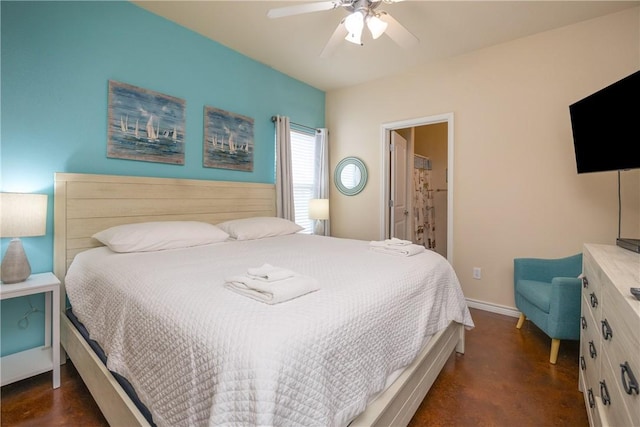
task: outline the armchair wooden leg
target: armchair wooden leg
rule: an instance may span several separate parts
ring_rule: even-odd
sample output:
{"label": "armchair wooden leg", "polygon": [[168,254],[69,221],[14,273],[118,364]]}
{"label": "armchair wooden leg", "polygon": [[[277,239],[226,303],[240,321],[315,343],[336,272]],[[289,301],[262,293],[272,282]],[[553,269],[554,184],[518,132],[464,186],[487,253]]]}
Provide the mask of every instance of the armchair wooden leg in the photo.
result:
{"label": "armchair wooden leg", "polygon": [[550,357],[550,363],[552,364],[556,364],[558,356],[560,341],[559,339],[552,339]]}
{"label": "armchair wooden leg", "polygon": [[522,325],[523,327],[524,322],[526,319],[525,315],[522,313],[521,313],[518,321],[516,327],[518,328],[516,329],[521,329]]}

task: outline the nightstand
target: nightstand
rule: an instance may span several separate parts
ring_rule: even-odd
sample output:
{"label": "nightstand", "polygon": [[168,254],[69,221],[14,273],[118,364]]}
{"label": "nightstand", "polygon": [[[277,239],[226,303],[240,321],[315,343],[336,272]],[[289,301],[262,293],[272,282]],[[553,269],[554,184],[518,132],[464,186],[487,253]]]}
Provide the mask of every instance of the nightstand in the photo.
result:
{"label": "nightstand", "polygon": [[26,281],[12,284],[0,284],[0,299],[2,300],[41,293],[45,293],[45,346],[35,348],[5,356],[0,359],[1,379],[2,386],[22,379],[53,370],[53,388],[59,388],[60,382],[60,282],[54,274],[50,273],[32,274]]}

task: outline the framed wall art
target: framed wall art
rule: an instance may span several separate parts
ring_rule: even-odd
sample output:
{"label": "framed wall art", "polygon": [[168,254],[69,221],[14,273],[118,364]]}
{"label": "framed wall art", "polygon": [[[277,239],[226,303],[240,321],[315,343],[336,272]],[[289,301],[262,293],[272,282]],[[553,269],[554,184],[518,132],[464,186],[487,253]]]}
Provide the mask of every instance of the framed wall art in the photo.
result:
{"label": "framed wall art", "polygon": [[108,128],[107,157],[152,162],[156,162],[183,165],[185,148],[185,100],[120,82],[109,81],[108,112]]}
{"label": "framed wall art", "polygon": [[254,135],[254,122],[252,118],[222,110],[214,107],[205,106],[204,117],[203,167],[228,169],[244,171],[253,171]]}

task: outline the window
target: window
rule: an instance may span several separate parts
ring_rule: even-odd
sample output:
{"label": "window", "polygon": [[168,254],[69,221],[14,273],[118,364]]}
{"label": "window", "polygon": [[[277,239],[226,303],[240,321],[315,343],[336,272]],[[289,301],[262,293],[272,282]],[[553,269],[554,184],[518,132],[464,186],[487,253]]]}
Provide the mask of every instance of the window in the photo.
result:
{"label": "window", "polygon": [[309,200],[313,198],[314,193],[315,161],[315,135],[309,133],[291,129],[290,133],[291,139],[292,172],[295,216],[295,223],[304,228],[303,233],[313,233],[313,220],[309,219],[308,210]]}

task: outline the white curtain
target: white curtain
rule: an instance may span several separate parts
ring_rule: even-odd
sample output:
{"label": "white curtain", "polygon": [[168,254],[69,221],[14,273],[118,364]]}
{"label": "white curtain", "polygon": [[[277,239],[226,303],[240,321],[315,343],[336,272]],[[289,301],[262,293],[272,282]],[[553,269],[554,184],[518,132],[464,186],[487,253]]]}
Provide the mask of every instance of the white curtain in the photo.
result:
{"label": "white curtain", "polygon": [[295,221],[295,214],[293,194],[291,152],[290,119],[284,116],[276,116],[275,124],[276,144],[276,215],[281,218]]}
{"label": "white curtain", "polygon": [[[320,199],[329,199],[329,165],[328,142],[328,130],[325,128],[316,129],[315,144],[315,168],[314,187],[313,198]],[[315,225],[314,232],[317,235],[321,235],[330,236],[330,219],[325,220],[317,220]]]}
{"label": "white curtain", "polygon": [[414,168],[413,172],[414,178],[414,197],[413,201],[414,217],[414,231],[413,242],[424,246],[428,249],[435,249],[435,214],[433,200],[433,194],[434,190],[431,185],[430,175],[431,167],[431,160],[422,156],[414,155]]}

